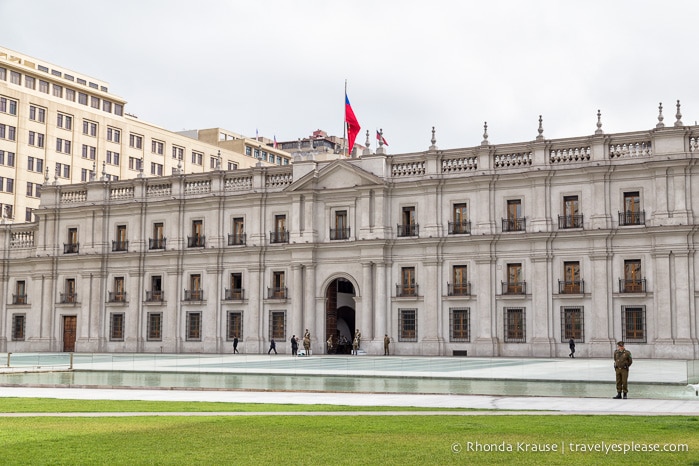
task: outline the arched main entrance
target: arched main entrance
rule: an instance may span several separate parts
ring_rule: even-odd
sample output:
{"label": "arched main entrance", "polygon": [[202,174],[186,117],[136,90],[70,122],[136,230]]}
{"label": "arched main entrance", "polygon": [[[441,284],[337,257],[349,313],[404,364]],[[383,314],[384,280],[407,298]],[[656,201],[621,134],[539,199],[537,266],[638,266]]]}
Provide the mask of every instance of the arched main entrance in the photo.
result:
{"label": "arched main entrance", "polygon": [[330,283],[326,290],[326,326],[325,339],[326,343],[332,335],[332,349],[326,345],[326,349],[329,353],[344,354],[349,354],[351,351],[351,343],[356,328],[354,302],[355,292],[353,284],[348,280],[344,278],[337,278]]}

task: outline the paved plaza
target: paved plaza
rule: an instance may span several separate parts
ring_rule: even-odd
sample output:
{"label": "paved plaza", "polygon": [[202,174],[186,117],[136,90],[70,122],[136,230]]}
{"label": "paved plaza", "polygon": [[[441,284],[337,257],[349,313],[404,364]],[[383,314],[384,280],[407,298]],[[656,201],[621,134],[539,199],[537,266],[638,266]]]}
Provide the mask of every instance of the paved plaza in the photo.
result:
{"label": "paved plaza", "polygon": [[11,354],[9,367],[0,367],[0,397],[47,397],[51,398],[230,402],[243,403],[324,404],[354,406],[409,406],[438,409],[451,408],[568,414],[644,414],[699,415],[699,397],[688,383],[696,383],[695,361],[657,360],[636,360],[631,370],[628,401],[610,399],[615,394],[614,375],[611,359],[540,359],[512,358],[329,356],[292,357],[284,355],[229,355],[74,354],[72,358],[64,353]]}

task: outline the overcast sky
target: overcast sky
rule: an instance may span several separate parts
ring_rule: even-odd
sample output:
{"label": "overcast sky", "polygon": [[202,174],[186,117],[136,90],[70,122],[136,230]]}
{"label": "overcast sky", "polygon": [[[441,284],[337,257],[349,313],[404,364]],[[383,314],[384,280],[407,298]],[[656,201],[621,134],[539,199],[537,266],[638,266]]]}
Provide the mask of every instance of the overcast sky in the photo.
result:
{"label": "overcast sky", "polygon": [[324,0],[60,0],[0,0],[0,45],[110,83],[110,92],[128,100],[126,110],[142,119],[174,131],[219,126],[254,138],[257,129],[260,135],[283,141],[307,136],[318,128],[342,136],[345,79],[351,104],[362,128],[357,142],[364,143],[369,129],[373,149],[376,129],[383,128],[389,154],[427,150],[434,125],[439,149],[479,146],[487,120],[491,144],[530,141],[537,137],[538,115],[543,115],[544,136],[550,139],[593,134],[600,108],[605,133],[654,129],[657,122],[658,103],[663,101],[665,124],[672,125],[679,98],[685,126],[699,120],[699,59],[697,52],[699,2],[692,0],[653,2],[642,0],[499,0],[477,1],[441,0],[355,0],[343,2]]}

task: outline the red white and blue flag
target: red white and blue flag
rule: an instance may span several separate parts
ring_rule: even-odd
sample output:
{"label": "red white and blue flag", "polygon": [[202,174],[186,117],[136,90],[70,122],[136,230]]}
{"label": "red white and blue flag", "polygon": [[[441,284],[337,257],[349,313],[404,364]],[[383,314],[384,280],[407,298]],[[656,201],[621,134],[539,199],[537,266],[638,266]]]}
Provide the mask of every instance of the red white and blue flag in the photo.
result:
{"label": "red white and blue flag", "polygon": [[347,94],[345,94],[345,123],[347,127],[348,145],[348,154],[351,154],[357,136],[361,128],[361,127],[355,115],[348,99]]}

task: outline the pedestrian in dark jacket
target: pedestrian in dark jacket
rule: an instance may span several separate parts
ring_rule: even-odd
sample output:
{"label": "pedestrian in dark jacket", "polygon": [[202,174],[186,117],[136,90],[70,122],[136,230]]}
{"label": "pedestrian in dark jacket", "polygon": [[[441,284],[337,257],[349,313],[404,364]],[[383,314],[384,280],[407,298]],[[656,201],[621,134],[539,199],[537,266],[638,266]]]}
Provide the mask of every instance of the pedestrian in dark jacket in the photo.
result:
{"label": "pedestrian in dark jacket", "polygon": [[274,339],[271,339],[270,343],[270,347],[268,351],[268,353],[269,355],[271,351],[274,351],[275,354],[278,354],[276,350],[276,344]]}
{"label": "pedestrian in dark jacket", "polygon": [[233,343],[234,354],[239,353],[239,352],[237,349],[238,343],[239,341],[237,336],[238,335],[234,336]]}
{"label": "pedestrian in dark jacket", "polygon": [[290,342],[291,340],[292,355],[298,355],[298,338],[294,335],[292,335]]}
{"label": "pedestrian in dark jacket", "polygon": [[569,341],[569,345],[570,351],[569,357],[574,358],[575,358],[574,353],[575,355],[575,342],[573,338],[572,337]]}

